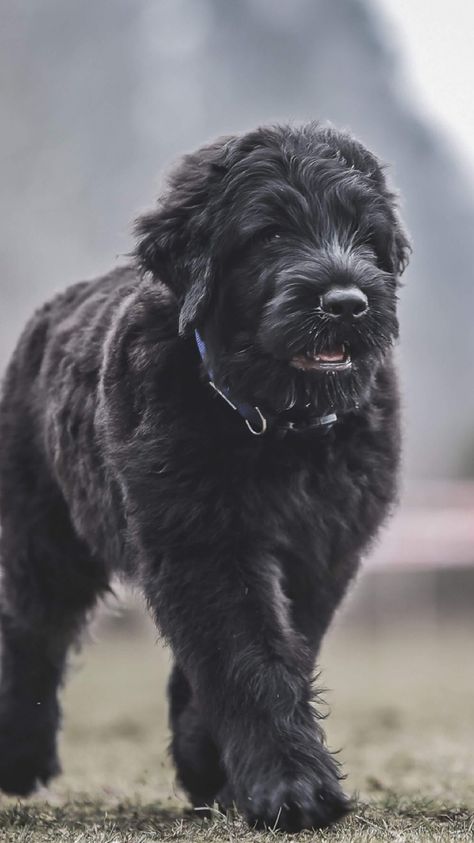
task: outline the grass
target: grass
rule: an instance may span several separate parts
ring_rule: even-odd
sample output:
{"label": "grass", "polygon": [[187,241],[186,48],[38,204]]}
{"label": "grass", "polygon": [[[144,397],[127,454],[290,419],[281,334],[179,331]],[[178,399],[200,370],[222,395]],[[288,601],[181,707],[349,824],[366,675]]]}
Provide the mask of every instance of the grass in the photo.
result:
{"label": "grass", "polygon": [[[432,623],[402,633],[383,627],[358,632],[341,627],[333,632],[322,656],[324,686],[333,689],[324,694],[333,713],[326,723],[329,746],[342,749],[340,755],[348,774],[346,789],[358,797],[355,812],[336,828],[321,832],[306,832],[290,839],[331,841],[335,843],[474,840],[474,672],[472,668],[472,629],[441,628]],[[240,819],[216,815],[206,821],[189,812],[184,796],[177,791],[167,756],[165,689],[168,656],[155,642],[149,630],[102,634],[76,657],[64,698],[65,718],[60,750],[65,774],[30,800],[19,801],[0,796],[0,843],[144,843],[148,841],[215,841],[284,841],[285,835],[250,831]]]}
{"label": "grass", "polygon": [[467,809],[438,810],[427,804],[415,802],[405,806],[396,804],[389,800],[379,806],[378,810],[363,805],[340,828],[318,832],[307,832],[291,837],[272,831],[264,833],[249,829],[240,818],[229,819],[219,816],[214,819],[202,821],[176,814],[153,805],[122,802],[109,809],[97,801],[91,802],[85,798],[57,807],[46,805],[18,805],[5,810],[2,817],[5,827],[0,832],[0,841],[74,841],[78,843],[146,843],[150,841],[189,841],[193,843],[220,841],[251,841],[260,842],[292,840],[348,841],[352,843],[379,843],[383,841],[425,841],[430,843],[452,841],[472,841],[474,833],[474,818]]}

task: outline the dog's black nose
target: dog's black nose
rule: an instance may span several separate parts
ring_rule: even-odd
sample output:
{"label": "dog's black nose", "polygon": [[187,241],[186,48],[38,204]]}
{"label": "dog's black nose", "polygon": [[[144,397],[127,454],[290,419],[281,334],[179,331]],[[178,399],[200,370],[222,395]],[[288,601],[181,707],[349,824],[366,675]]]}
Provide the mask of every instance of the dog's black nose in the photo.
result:
{"label": "dog's black nose", "polygon": [[339,287],[331,289],[321,296],[321,307],[323,312],[335,318],[345,319],[349,319],[363,315],[368,310],[368,300],[366,295],[357,287]]}

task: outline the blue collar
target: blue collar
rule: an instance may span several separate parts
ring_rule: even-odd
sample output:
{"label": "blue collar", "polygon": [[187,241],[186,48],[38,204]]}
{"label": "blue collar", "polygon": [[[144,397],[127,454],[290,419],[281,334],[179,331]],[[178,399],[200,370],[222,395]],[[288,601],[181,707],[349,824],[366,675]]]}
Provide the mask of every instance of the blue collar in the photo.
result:
{"label": "blue collar", "polygon": [[214,382],[214,376],[212,370],[207,367],[206,359],[207,353],[206,347],[204,341],[196,329],[195,335],[198,348],[201,358],[209,376],[209,385],[226,401],[229,406],[240,414],[244,420],[250,432],[254,435],[261,435],[265,433],[267,429],[267,421],[258,407],[255,407],[245,402],[235,403],[231,400],[230,391],[227,386],[220,390]]}
{"label": "blue collar", "polygon": [[[220,390],[214,382],[214,375],[212,370],[208,368],[206,359],[207,355],[206,346],[203,339],[197,330],[195,330],[195,336],[198,349],[203,363],[209,376],[209,384],[220,397],[224,399],[231,408],[239,413],[244,420],[247,427],[252,434],[258,436],[263,435],[267,430],[269,425],[267,419],[262,413],[260,409],[245,402],[235,402],[231,399],[229,387],[225,386]],[[307,424],[300,428],[296,421],[285,420],[284,424],[279,426],[282,430],[293,431],[315,427],[323,427],[328,430],[337,422],[338,418],[336,413],[330,413],[316,418],[312,418],[310,424]]]}

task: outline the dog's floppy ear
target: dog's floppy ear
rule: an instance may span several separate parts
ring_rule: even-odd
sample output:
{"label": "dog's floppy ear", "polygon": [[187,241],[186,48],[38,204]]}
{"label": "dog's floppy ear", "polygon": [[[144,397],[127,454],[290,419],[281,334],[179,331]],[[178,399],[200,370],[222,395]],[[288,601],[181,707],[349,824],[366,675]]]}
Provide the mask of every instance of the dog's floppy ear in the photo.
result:
{"label": "dog's floppy ear", "polygon": [[159,202],[157,210],[143,216],[135,223],[138,242],[135,254],[141,270],[150,272],[173,290],[180,307],[179,331],[183,335],[200,324],[205,317],[213,295],[216,283],[216,271],[213,253],[213,240],[214,222],[219,196],[219,187],[228,168],[229,149],[233,138],[226,138],[193,154],[184,157],[170,178],[168,191]]}
{"label": "dog's floppy ear", "polygon": [[211,302],[215,279],[215,273],[212,258],[204,255],[192,259],[191,283],[184,297],[179,318],[179,334],[184,335],[201,323]]}
{"label": "dog's floppy ear", "polygon": [[214,270],[209,244],[198,237],[190,216],[175,214],[165,205],[159,211],[142,216],[137,222],[136,228],[139,238],[136,253],[141,270],[149,272],[172,289],[180,306],[179,327],[180,334],[185,334],[202,320],[210,303],[214,284]]}
{"label": "dog's floppy ear", "polygon": [[393,267],[393,275],[401,276],[408,265],[412,248],[396,210],[395,215],[395,226],[393,235],[392,254],[391,258]]}
{"label": "dog's floppy ear", "polygon": [[386,190],[385,197],[390,209],[382,222],[372,235],[373,245],[381,268],[396,278],[402,275],[408,264],[412,249],[410,243],[400,219],[395,195]]}
{"label": "dog's floppy ear", "polygon": [[352,158],[354,165],[368,176],[389,206],[388,223],[387,230],[383,231],[379,241],[380,252],[383,256],[384,269],[396,276],[400,276],[407,267],[412,249],[400,217],[397,196],[387,185],[384,165],[380,163],[376,156],[356,141],[352,146]]}
{"label": "dog's floppy ear", "polygon": [[384,168],[372,153],[365,151],[365,164],[367,168],[366,173],[373,182],[388,206],[387,221],[384,225],[378,238],[378,247],[377,251],[382,257],[383,268],[395,276],[400,277],[408,265],[412,248],[400,217],[397,195],[390,188],[387,184]]}
{"label": "dog's floppy ear", "polygon": [[387,185],[384,168],[372,153],[366,152],[366,162],[369,162],[368,174],[389,207],[387,230],[383,232],[383,243],[380,241],[380,253],[384,255],[384,268],[395,276],[400,277],[408,265],[412,248],[400,217],[397,195]]}
{"label": "dog's floppy ear", "polygon": [[378,263],[381,269],[395,277],[400,277],[408,265],[411,247],[399,218],[398,211],[393,195],[388,194],[390,209],[388,214],[382,221],[379,217],[379,224],[372,233],[370,239],[377,257]]}
{"label": "dog's floppy ear", "polygon": [[335,131],[332,127],[327,127],[322,134],[325,140],[333,149],[338,157],[342,157],[351,169],[356,169],[365,175],[383,198],[385,204],[388,208],[387,222],[381,225],[374,238],[375,251],[380,257],[380,262],[383,269],[396,276],[400,276],[407,267],[412,249],[400,218],[396,194],[391,191],[387,184],[385,173],[385,167],[374,154],[349,134]]}

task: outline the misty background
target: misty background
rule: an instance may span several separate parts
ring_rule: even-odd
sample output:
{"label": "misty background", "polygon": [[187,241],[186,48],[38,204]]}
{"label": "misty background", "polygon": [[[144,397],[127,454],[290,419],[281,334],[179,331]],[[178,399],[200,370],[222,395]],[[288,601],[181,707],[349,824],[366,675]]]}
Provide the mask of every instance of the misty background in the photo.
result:
{"label": "misty background", "polygon": [[408,481],[474,473],[474,333],[472,326],[474,295],[471,242],[474,231],[474,181],[469,163],[455,145],[456,126],[444,134],[414,91],[408,65],[401,58],[400,34],[390,16],[391,0],[240,0],[102,0],[94,5],[58,0],[18,0],[4,7],[0,58],[2,74],[2,128],[0,150],[2,160],[0,286],[1,308],[0,362],[2,368],[23,324],[36,305],[69,283],[107,271],[132,249],[131,221],[154,202],[165,168],[180,154],[222,133],[239,132],[265,122],[320,119],[351,130],[390,165],[390,177],[401,193],[402,213],[412,237],[414,250],[401,298],[401,353],[406,433],[406,473]]}

